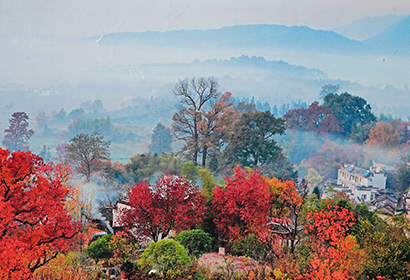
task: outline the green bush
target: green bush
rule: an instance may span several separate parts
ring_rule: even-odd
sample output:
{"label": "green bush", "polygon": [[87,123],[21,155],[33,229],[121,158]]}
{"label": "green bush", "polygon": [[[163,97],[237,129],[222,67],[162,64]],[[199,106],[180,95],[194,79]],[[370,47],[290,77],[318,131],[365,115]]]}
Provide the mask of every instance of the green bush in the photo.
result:
{"label": "green bush", "polygon": [[203,254],[210,251],[212,246],[212,242],[211,238],[209,234],[200,229],[196,229],[194,230],[189,230],[183,231],[176,236],[175,239],[176,240],[183,245],[190,255],[196,258],[200,257]]}
{"label": "green bush", "polygon": [[112,235],[108,234],[101,237],[96,240],[83,251],[88,255],[88,256],[92,258],[97,262],[102,259],[107,260],[111,258],[113,254],[112,250],[109,247],[109,242],[111,241]]}
{"label": "green bush", "polygon": [[152,242],[145,250],[141,255],[139,264],[141,269],[145,274],[152,270],[155,270],[157,274],[164,275],[167,279],[171,279],[176,278],[181,275],[181,269],[190,263],[190,259],[186,250],[178,241],[171,239],[164,239],[157,242]]}
{"label": "green bush", "polygon": [[243,238],[238,240],[232,245],[231,252],[230,252],[232,255],[243,256],[252,258],[256,260],[263,260],[267,255],[267,250],[264,245],[260,242],[256,236],[252,234],[251,234]]}

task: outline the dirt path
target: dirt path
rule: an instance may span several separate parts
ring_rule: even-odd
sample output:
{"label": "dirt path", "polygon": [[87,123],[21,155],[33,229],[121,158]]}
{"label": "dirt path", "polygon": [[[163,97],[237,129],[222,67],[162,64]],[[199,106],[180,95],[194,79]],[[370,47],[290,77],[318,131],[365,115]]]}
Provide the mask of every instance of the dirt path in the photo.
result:
{"label": "dirt path", "polygon": [[199,260],[199,265],[209,268],[212,272],[219,271],[233,271],[237,272],[246,273],[258,266],[258,263],[254,260],[243,257],[225,256],[220,255],[217,253],[207,253],[202,256]]}

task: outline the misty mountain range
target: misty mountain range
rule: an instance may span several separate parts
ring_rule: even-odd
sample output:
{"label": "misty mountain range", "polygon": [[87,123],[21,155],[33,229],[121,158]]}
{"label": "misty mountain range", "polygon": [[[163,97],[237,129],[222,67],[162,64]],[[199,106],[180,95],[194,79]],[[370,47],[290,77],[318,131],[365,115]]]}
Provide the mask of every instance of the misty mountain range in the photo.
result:
{"label": "misty mountain range", "polygon": [[397,15],[390,14],[382,16],[367,17],[356,20],[347,25],[338,28],[333,31],[348,38],[353,39],[359,41],[363,41],[369,39],[378,35],[385,31],[389,27],[406,17],[406,15]]}
{"label": "misty mountain range", "polygon": [[[334,31],[315,30],[304,26],[295,26],[289,27],[281,25],[242,25],[210,30],[186,30],[162,32],[134,32],[105,34],[99,37],[86,38],[87,40],[95,41],[103,45],[133,45],[191,48],[243,48],[256,47],[281,50],[294,50],[328,53],[351,54],[365,54],[391,52],[405,56],[410,48],[410,16],[402,16],[389,15],[380,17],[365,18],[354,22],[344,27],[339,28]],[[361,39],[362,41],[347,38],[347,37]]]}
{"label": "misty mountain range", "polygon": [[329,53],[354,53],[367,51],[367,45],[363,43],[344,37],[332,31],[315,30],[304,26],[296,26],[290,27],[279,25],[265,25],[249,25],[235,26],[203,31],[199,30],[188,30],[161,32],[135,32],[107,34],[102,37],[94,37],[88,39],[96,41],[100,44],[147,45],[153,46],[195,48],[248,48],[252,47],[265,48],[272,48],[282,50],[298,50],[302,48],[305,51],[317,51]]}

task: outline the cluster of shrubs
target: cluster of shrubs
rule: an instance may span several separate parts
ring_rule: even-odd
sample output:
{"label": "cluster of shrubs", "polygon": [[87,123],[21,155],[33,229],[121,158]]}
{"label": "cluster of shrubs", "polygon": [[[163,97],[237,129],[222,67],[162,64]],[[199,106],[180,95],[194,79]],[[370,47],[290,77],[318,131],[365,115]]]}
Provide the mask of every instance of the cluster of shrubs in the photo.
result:
{"label": "cluster of shrubs", "polygon": [[[135,262],[128,260],[123,260],[119,270],[130,275],[130,279],[144,279],[147,277],[164,279],[179,279],[189,276],[193,279],[210,279],[203,274],[211,273],[198,266],[197,259],[205,253],[210,251],[212,247],[212,241],[209,234],[199,229],[182,231],[173,239],[163,239],[157,242],[152,242],[143,252],[139,257],[139,260]],[[115,254],[112,249],[112,242],[113,236],[108,234],[99,238],[84,250],[87,255],[97,262],[104,261],[109,261]]]}

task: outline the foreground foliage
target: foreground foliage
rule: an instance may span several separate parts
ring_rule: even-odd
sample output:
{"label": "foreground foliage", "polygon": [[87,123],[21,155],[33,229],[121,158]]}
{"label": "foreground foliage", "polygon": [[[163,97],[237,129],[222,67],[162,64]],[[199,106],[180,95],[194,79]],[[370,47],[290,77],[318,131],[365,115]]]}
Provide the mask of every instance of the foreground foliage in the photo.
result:
{"label": "foreground foliage", "polygon": [[178,242],[172,239],[164,239],[157,242],[153,242],[143,253],[140,258],[139,264],[142,270],[147,274],[152,270],[156,270],[154,274],[164,275],[168,279],[172,279],[177,277],[181,275],[181,269],[186,265],[190,264],[190,259],[187,252],[183,246]]}
{"label": "foreground foliage", "polygon": [[68,167],[64,165],[53,166],[44,164],[41,158],[28,152],[16,152],[11,155],[9,151],[0,149],[0,278],[26,279],[31,277],[34,271],[55,258],[60,251],[66,252],[72,238],[79,232],[79,225],[73,222],[65,206],[66,202],[74,190],[64,185],[70,171]]}
{"label": "foreground foliage", "polygon": [[182,245],[183,245],[189,254],[190,255],[196,258],[200,257],[203,254],[210,251],[212,247],[212,242],[211,238],[208,233],[207,233],[202,230],[198,229],[190,230],[183,231],[176,236],[175,239],[177,241]]}
{"label": "foreground foliage", "polygon": [[204,198],[199,191],[198,186],[194,185],[183,176],[166,175],[158,179],[154,187],[145,181],[137,184],[129,191],[129,204],[130,208],[124,211],[121,221],[124,226],[128,229],[132,229],[142,236],[151,237],[155,242],[168,235],[171,230],[179,231],[188,229],[193,226],[201,222],[205,213]]}

